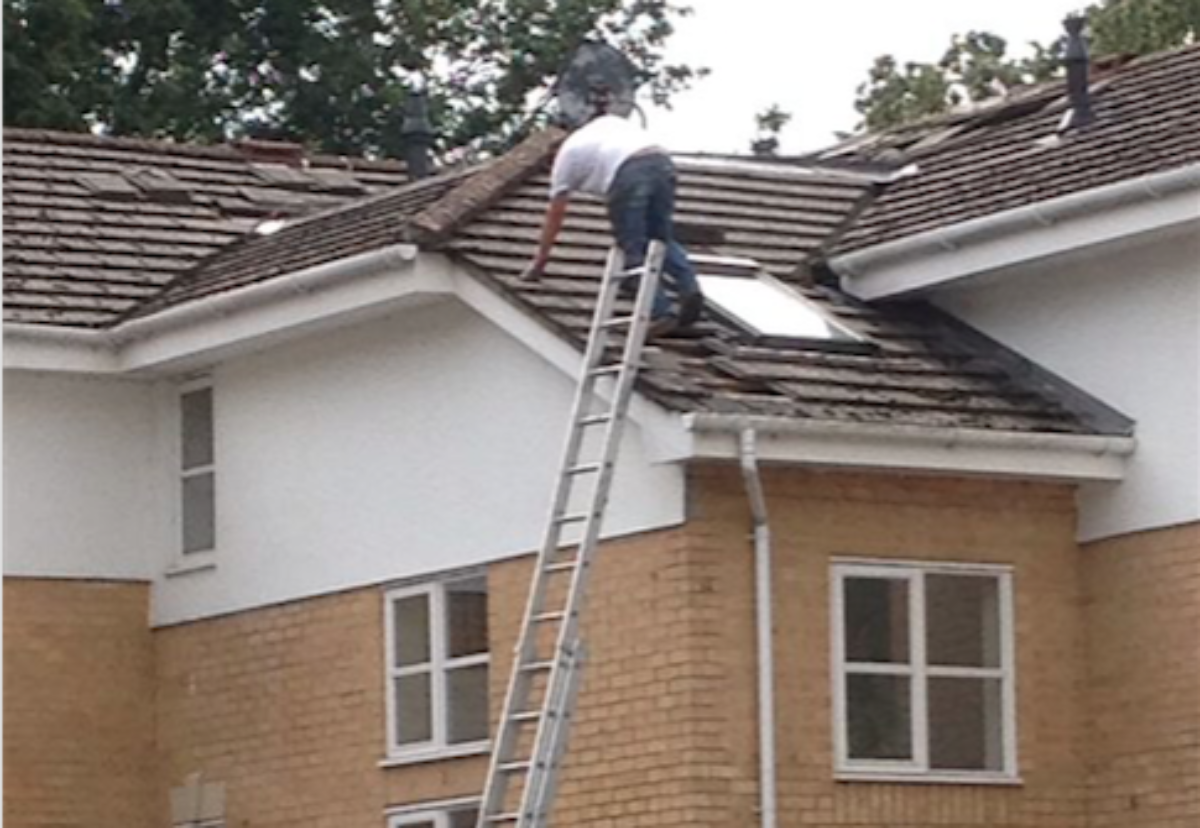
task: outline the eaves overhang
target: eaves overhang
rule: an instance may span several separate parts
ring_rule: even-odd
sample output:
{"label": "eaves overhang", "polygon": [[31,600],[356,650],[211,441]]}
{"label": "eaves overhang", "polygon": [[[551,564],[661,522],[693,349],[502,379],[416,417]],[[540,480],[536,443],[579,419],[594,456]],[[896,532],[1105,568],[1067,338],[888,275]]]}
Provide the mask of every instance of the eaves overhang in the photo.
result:
{"label": "eaves overhang", "polygon": [[414,244],[398,244],[313,267],[286,276],[203,297],[101,330],[86,330],[6,322],[4,326],[4,367],[14,369],[137,376],[158,373],[177,373],[192,366],[210,364],[240,350],[259,347],[323,325],[344,324],[347,318],[452,293],[453,289],[445,268],[428,261],[417,267],[418,249]]}
{"label": "eaves overhang", "polygon": [[1120,482],[1136,444],[1133,437],[1115,436],[990,431],[977,429],[863,424],[789,418],[694,413],[683,416],[683,426],[690,439],[689,460],[737,461],[741,435],[750,429],[756,433],[758,459],[764,463],[823,468],[979,476],[1065,482]]}
{"label": "eaves overhang", "polygon": [[869,301],[912,295],[1035,261],[1066,255],[1151,234],[1200,224],[1200,163],[1101,186],[938,228],[829,258],[830,267],[840,276],[843,289],[861,299]]}

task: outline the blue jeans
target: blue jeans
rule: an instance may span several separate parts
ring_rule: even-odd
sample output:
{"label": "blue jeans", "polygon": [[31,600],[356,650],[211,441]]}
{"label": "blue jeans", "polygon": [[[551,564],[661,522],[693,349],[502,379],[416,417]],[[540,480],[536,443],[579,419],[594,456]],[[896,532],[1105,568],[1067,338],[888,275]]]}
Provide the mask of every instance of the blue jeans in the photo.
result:
{"label": "blue jeans", "polygon": [[[616,242],[623,252],[627,270],[639,267],[644,261],[650,239],[660,240],[666,243],[664,268],[681,296],[699,292],[695,271],[683,247],[674,239],[673,218],[676,184],[675,168],[668,155],[657,153],[631,157],[621,165],[607,193],[607,211]],[[670,312],[670,302],[660,283],[652,308],[652,318],[658,318]],[[632,290],[638,282],[630,278],[622,288]]]}

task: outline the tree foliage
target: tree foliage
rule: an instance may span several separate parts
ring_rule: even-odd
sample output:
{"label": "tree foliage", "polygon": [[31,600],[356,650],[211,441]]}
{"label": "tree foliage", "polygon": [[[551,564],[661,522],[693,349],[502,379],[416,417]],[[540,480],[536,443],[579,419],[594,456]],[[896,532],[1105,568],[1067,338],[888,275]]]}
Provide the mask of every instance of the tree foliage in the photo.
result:
{"label": "tree foliage", "polygon": [[494,148],[520,133],[572,49],[586,38],[604,38],[625,51],[634,61],[656,102],[663,102],[698,75],[697,69],[665,63],[662,52],[676,19],[690,11],[671,0],[4,0],[5,124],[206,141],[253,135],[299,140],[329,152],[399,155],[404,101],[414,82],[426,86],[444,150]]}
{"label": "tree foliage", "polygon": [[[1048,44],[1031,43],[1032,55],[1011,57],[1006,40],[988,32],[973,32],[955,36],[942,58],[935,63],[910,62],[901,66],[891,54],[878,57],[870,69],[867,81],[859,87],[855,107],[864,116],[860,128],[878,131],[934,115],[965,103],[982,101],[1017,86],[1048,80],[1059,75],[1066,36],[1059,36]],[[1084,9],[1091,35],[1091,49],[1094,56],[1121,54],[1142,55],[1193,42],[1200,36],[1200,0],[1103,0]]]}
{"label": "tree foliage", "polygon": [[792,119],[792,114],[784,110],[776,103],[754,116],[757,130],[755,138],[751,142],[751,150],[754,155],[762,157],[769,157],[777,154],[780,144],[780,135],[783,129]]}

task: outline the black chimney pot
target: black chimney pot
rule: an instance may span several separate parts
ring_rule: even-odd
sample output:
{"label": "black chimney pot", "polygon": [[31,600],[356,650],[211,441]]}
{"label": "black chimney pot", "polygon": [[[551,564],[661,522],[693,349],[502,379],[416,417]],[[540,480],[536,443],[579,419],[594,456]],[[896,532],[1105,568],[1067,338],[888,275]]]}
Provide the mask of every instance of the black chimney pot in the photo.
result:
{"label": "black chimney pot", "polygon": [[1083,127],[1093,122],[1095,118],[1091,105],[1089,85],[1089,58],[1086,40],[1083,33],[1086,19],[1081,15],[1072,15],[1063,22],[1067,32],[1065,59],[1069,100],[1071,108],[1064,121],[1060,131]]}
{"label": "black chimney pot", "polygon": [[436,137],[429,119],[427,104],[424,91],[414,90],[409,93],[401,132],[403,141],[404,158],[409,178],[413,181],[427,177],[433,173],[430,151]]}

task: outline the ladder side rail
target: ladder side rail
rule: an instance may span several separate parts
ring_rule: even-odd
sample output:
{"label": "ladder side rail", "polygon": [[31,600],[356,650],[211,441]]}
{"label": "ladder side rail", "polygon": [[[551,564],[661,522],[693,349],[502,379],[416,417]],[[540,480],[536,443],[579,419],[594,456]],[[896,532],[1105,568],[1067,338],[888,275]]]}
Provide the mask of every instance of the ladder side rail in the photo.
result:
{"label": "ladder side rail", "polygon": [[626,369],[622,371],[613,393],[613,410],[622,413],[607,424],[603,444],[605,449],[601,461],[601,469],[593,495],[594,503],[579,550],[580,564],[573,572],[566,603],[568,611],[559,630],[557,646],[559,650],[578,639],[580,618],[583,608],[592,559],[599,544],[603,516],[607,507],[624,428],[627,410],[633,393],[651,308],[661,274],[666,247],[660,242],[652,241],[648,250],[645,271],[637,298],[635,326],[626,342],[622,359]]}
{"label": "ladder side rail", "polygon": [[[560,693],[559,687],[563,681],[562,659],[571,644],[577,641],[579,622],[593,554],[598,544],[603,516],[611,486],[615,458],[619,450],[623,424],[637,373],[650,313],[666,249],[660,241],[651,242],[648,250],[635,304],[634,321],[625,343],[621,365],[611,400],[614,415],[606,425],[603,441],[604,450],[583,537],[577,551],[577,564],[572,574],[565,605],[565,616],[560,626],[554,650],[554,662],[548,678],[549,685],[535,737],[533,754],[534,768],[546,768],[550,743],[546,735],[549,700]],[[521,799],[519,828],[526,828],[526,820],[531,813],[532,802],[545,799],[541,789],[547,774],[543,772],[528,780]]]}
{"label": "ladder side rail", "polygon": [[550,812],[557,790],[558,774],[570,735],[574,706],[581,680],[581,673],[586,655],[586,651],[581,641],[574,644],[563,693],[563,714],[555,718],[555,727],[549,738],[550,750],[543,779],[532,804],[533,820],[530,828],[548,828]]}
{"label": "ladder side rail", "polygon": [[614,246],[608,255],[598,303],[593,318],[578,385],[572,407],[571,419],[548,522],[536,563],[534,577],[526,603],[510,676],[498,724],[496,741],[491,755],[477,824],[478,828],[487,828],[486,818],[499,808],[506,788],[500,768],[512,750],[516,729],[510,720],[524,700],[524,686],[530,679],[519,670],[529,659],[534,640],[534,616],[540,611],[545,589],[544,566],[557,550],[561,537],[562,526],[557,519],[563,512],[569,499],[573,482],[569,476],[561,473],[571,462],[571,458],[577,454],[583,437],[583,428],[578,424],[592,401],[594,393],[594,379],[589,375],[602,357],[608,337],[604,323],[611,316],[616,300],[624,258],[620,249]]}

